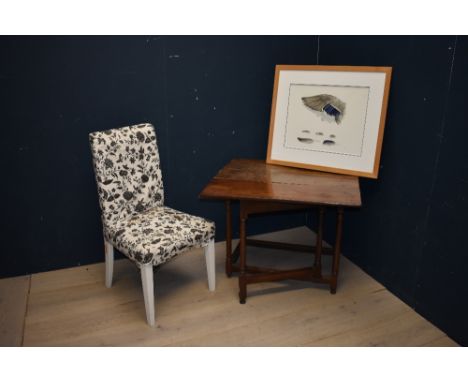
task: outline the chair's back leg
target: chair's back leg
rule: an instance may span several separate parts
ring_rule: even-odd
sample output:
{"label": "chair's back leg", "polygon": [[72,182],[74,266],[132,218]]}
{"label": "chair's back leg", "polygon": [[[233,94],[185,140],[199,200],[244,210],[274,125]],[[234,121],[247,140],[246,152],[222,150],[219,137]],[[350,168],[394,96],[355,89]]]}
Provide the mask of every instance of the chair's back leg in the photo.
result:
{"label": "chair's back leg", "polygon": [[154,326],[155,324],[154,294],[153,273],[153,267],[151,263],[147,264],[141,265],[141,276],[144,298],[145,306],[147,321],[150,326]]}
{"label": "chair's back leg", "polygon": [[112,245],[105,240],[104,242],[105,244],[105,283],[106,287],[110,288],[112,285],[113,274],[114,258],[114,249]]}
{"label": "chair's back leg", "polygon": [[208,281],[209,290],[214,292],[215,288],[216,275],[215,272],[215,243],[213,238],[205,248],[205,255],[207,271]]}

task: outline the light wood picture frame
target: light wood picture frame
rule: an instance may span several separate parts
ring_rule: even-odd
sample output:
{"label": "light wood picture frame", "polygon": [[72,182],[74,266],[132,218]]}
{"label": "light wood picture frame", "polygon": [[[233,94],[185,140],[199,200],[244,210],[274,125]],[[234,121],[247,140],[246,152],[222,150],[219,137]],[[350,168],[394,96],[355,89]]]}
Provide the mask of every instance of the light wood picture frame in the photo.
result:
{"label": "light wood picture frame", "polygon": [[377,178],[379,167],[388,100],[392,67],[303,65],[276,65],[270,122],[267,157],[267,163],[372,178]]}

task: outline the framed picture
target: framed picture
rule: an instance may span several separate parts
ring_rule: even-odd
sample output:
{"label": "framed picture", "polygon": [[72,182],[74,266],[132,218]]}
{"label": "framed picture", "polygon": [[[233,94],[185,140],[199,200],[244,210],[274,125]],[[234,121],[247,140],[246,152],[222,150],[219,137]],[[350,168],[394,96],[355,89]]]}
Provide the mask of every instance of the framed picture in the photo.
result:
{"label": "framed picture", "polygon": [[379,166],[392,69],[388,67],[322,66],[304,66],[276,65],[267,157],[267,163],[291,166],[372,178],[377,178]]}

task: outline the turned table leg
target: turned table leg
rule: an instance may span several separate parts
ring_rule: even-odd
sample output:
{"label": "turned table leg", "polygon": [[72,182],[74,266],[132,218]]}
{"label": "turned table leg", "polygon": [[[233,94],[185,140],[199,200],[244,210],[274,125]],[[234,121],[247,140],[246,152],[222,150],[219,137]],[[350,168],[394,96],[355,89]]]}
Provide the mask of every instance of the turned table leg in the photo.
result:
{"label": "turned table leg", "polygon": [[228,278],[232,277],[232,224],[231,207],[231,203],[230,199],[225,201],[226,213],[226,256],[225,271]]}
{"label": "turned table leg", "polygon": [[247,215],[242,201],[240,207],[240,264],[239,287],[239,298],[241,304],[245,304],[246,300],[247,291],[246,274],[246,223]]}
{"label": "turned table leg", "polygon": [[316,274],[320,277],[321,276],[322,264],[321,260],[322,254],[323,234],[324,216],[325,208],[323,207],[318,207],[318,225],[316,241],[316,250],[315,255],[314,266]]}
{"label": "turned table leg", "polygon": [[335,243],[334,247],[332,269],[332,277],[330,287],[330,292],[335,295],[336,292],[339,267],[341,248],[342,235],[343,225],[343,219],[344,211],[343,207],[338,207],[337,212],[336,235]]}

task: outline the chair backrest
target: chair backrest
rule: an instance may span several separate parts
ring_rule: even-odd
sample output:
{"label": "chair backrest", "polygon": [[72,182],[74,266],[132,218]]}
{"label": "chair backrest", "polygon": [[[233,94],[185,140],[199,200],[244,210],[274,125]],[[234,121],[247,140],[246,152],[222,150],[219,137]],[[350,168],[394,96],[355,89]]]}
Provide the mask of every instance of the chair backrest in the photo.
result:
{"label": "chair backrest", "polygon": [[90,133],[89,136],[97,184],[103,224],[108,227],[114,226],[118,221],[155,206],[163,205],[164,199],[162,176],[160,168],[160,162],[154,127],[150,124],[141,124],[114,129]]}

